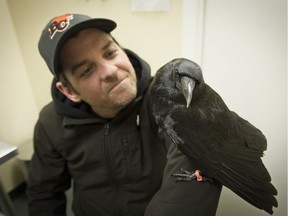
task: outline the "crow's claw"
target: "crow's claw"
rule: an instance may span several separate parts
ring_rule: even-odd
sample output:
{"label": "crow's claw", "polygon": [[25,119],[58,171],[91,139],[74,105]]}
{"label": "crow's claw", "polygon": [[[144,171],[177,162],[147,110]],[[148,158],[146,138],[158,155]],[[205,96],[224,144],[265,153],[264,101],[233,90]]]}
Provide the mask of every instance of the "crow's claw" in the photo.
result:
{"label": "crow's claw", "polygon": [[194,180],[196,180],[200,182],[204,181],[208,181],[213,182],[213,180],[209,178],[205,177],[202,176],[200,170],[197,170],[193,173],[181,168],[180,171],[181,173],[172,174],[172,176],[176,178],[176,182],[188,182]]}

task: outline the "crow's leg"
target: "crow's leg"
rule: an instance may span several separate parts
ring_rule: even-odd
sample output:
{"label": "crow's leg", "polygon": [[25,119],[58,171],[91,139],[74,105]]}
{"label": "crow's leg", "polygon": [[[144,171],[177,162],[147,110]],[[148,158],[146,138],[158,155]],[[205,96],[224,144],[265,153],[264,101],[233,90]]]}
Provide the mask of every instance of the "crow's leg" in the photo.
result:
{"label": "crow's leg", "polygon": [[200,182],[204,181],[208,181],[213,182],[213,180],[209,178],[202,176],[200,170],[197,170],[193,173],[181,168],[180,171],[181,173],[172,174],[172,176],[176,178],[176,182],[188,182],[194,180],[200,181]]}

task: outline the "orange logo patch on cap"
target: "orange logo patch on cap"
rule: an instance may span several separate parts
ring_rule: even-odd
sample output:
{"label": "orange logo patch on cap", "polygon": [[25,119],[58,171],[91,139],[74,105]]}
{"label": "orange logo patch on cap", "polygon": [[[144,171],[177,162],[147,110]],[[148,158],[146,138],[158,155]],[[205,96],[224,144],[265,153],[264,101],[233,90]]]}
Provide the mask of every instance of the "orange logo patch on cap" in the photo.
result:
{"label": "orange logo patch on cap", "polygon": [[62,32],[66,30],[70,24],[70,20],[74,19],[72,14],[64,14],[66,15],[59,16],[54,18],[51,22],[50,27],[49,25],[48,29],[50,33],[50,39],[53,39],[54,35],[58,32]]}

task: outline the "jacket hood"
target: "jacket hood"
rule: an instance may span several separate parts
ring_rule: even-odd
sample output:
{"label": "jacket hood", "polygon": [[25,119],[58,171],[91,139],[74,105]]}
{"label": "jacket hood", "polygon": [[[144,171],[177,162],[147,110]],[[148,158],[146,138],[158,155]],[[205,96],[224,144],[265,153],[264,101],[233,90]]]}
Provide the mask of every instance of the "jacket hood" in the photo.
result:
{"label": "jacket hood", "polygon": [[[100,118],[97,114],[93,112],[91,108],[88,104],[84,102],[76,103],[69,99],[57,89],[56,84],[57,80],[54,78],[51,88],[51,92],[55,109],[58,114],[64,116],[69,118],[67,119],[78,119],[81,123],[81,120],[94,118],[94,122],[96,117],[98,120],[103,122],[104,120]],[[131,106],[142,97],[149,84],[151,77],[151,70],[149,64],[132,51],[125,49],[125,51],[129,58],[135,70],[137,78],[137,96],[135,100],[128,107],[123,110],[130,109]]]}

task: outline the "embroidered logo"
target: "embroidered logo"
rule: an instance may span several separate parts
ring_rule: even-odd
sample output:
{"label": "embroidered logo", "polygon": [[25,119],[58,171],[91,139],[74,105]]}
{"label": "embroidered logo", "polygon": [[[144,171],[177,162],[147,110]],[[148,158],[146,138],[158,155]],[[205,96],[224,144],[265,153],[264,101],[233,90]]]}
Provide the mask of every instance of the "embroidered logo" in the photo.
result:
{"label": "embroidered logo", "polygon": [[64,14],[66,15],[59,16],[54,18],[51,22],[50,27],[49,25],[48,29],[50,33],[50,39],[52,40],[56,33],[58,32],[62,32],[66,30],[69,26],[70,24],[70,20],[74,19],[72,14]]}

